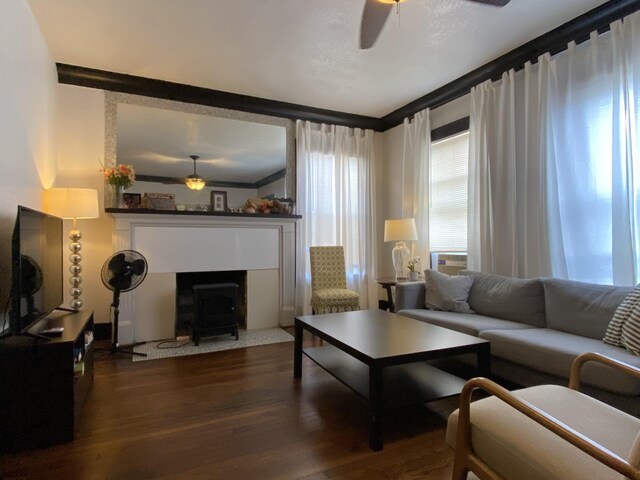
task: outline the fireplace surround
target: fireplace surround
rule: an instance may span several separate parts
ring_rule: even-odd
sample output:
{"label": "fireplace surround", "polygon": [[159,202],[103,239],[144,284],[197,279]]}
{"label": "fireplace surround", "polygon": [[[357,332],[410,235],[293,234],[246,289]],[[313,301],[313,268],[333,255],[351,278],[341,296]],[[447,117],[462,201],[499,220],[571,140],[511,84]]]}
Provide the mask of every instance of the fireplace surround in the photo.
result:
{"label": "fireplace surround", "polygon": [[295,306],[295,223],[298,217],[280,217],[264,215],[249,217],[223,216],[219,215],[183,216],[178,214],[138,213],[133,211],[125,213],[108,212],[116,219],[113,239],[114,251],[129,249],[140,251],[148,260],[150,274],[136,290],[122,294],[120,310],[120,337],[123,344],[139,341],[151,341],[175,337],[176,293],[176,274],[184,272],[217,272],[246,271],[246,329],[253,329],[293,325]]}

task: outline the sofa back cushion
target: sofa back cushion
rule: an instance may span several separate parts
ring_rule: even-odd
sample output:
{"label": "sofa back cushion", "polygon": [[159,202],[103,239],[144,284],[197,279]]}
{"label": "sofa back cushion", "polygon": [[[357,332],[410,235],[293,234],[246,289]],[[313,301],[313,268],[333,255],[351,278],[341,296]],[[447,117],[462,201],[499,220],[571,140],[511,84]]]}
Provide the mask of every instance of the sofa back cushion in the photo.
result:
{"label": "sofa back cushion", "polygon": [[463,270],[458,274],[472,276],[474,281],[469,294],[468,302],[472,310],[481,315],[519,322],[537,327],[545,327],[545,305],[543,284],[540,279],[521,279],[485,273]]}
{"label": "sofa back cushion", "polygon": [[425,307],[430,310],[435,310],[462,313],[473,313],[468,304],[468,299],[469,291],[473,283],[473,278],[469,276],[458,275],[452,276],[438,272],[434,270],[427,269],[425,272],[425,282],[426,286],[425,301]]}
{"label": "sofa back cushion", "polygon": [[547,327],[557,330],[599,340],[604,337],[608,326],[617,308],[631,291],[633,287],[621,287],[606,285],[601,285],[565,280],[548,278],[543,280],[545,299]]}

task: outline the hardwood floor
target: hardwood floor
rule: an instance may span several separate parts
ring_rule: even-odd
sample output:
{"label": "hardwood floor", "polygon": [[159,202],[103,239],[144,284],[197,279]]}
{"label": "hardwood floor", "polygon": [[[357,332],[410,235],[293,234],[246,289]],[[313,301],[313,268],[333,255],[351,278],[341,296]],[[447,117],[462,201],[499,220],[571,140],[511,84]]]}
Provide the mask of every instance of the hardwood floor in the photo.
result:
{"label": "hardwood floor", "polygon": [[445,416],[456,407],[456,400],[438,402],[429,408],[416,407],[394,412],[385,424],[385,449],[375,454],[368,447],[366,402],[305,357],[301,382],[293,379],[293,346],[291,342],[192,356],[133,363],[127,356],[106,357],[96,361],[95,380],[79,425],[76,440],[68,444],[0,458],[0,479],[95,479],[118,480],[175,479],[417,479],[445,480],[451,477],[452,452],[444,442]]}

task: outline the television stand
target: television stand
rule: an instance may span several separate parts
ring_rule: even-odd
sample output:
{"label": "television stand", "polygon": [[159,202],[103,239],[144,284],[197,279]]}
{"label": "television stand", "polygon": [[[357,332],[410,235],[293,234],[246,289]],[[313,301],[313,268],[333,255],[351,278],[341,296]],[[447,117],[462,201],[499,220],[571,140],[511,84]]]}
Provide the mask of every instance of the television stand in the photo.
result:
{"label": "television stand", "polygon": [[54,310],[67,312],[76,313],[79,311],[66,307],[56,307]]}
{"label": "television stand", "polygon": [[30,331],[25,331],[20,334],[20,336],[31,338],[37,340],[44,340],[48,341],[52,340],[53,337],[49,337],[47,336],[29,332]]}
{"label": "television stand", "polygon": [[[93,380],[94,347],[93,342],[93,311],[82,310],[74,313],[53,312],[48,316],[38,321],[20,336],[9,337],[0,341],[0,410],[0,453],[10,453],[68,442],[74,439],[76,426]],[[63,326],[63,333],[54,337],[44,337],[40,331]],[[42,337],[48,341],[41,342]]]}

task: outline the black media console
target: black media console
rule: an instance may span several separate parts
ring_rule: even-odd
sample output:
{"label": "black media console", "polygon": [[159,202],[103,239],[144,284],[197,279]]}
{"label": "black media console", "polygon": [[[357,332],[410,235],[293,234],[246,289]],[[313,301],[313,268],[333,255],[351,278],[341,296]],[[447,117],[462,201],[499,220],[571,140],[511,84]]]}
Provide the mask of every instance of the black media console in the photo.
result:
{"label": "black media console", "polygon": [[55,311],[31,327],[27,333],[36,336],[45,330],[60,327],[64,328],[63,333],[48,340],[26,336],[10,337],[0,341],[0,453],[10,453],[32,448],[40,448],[73,440],[76,425],[93,380],[94,349],[93,344],[93,311],[70,312]]}

